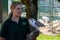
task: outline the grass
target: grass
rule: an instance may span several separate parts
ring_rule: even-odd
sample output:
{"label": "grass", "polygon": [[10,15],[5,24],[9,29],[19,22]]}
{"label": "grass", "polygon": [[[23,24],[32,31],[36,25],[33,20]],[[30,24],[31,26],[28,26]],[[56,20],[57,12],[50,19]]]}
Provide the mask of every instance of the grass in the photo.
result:
{"label": "grass", "polygon": [[51,35],[40,34],[37,38],[37,40],[60,40],[60,33],[59,35],[55,35],[51,36]]}

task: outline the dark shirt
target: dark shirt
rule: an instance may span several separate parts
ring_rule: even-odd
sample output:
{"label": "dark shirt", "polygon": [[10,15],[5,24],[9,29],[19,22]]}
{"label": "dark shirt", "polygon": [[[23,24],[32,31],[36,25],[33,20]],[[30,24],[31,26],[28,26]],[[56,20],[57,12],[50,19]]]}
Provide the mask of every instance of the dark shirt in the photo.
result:
{"label": "dark shirt", "polygon": [[7,38],[5,39],[7,40],[26,40],[26,35],[30,33],[30,30],[28,24],[29,26],[28,20],[25,18],[20,17],[18,25],[16,22],[15,22],[11,20],[11,18],[8,19],[3,23],[1,31],[1,37]]}

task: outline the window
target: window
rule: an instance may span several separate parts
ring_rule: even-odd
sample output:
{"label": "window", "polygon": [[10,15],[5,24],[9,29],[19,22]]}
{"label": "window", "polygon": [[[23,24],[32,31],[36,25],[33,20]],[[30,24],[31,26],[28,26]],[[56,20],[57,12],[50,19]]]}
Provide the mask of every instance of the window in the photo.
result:
{"label": "window", "polygon": [[[44,23],[47,21],[47,22],[50,22],[46,24],[50,24],[49,26],[46,26],[46,27],[49,27],[51,29],[51,31],[53,34],[54,32],[57,33],[57,32],[60,32],[60,31],[56,31],[56,29],[55,28],[60,28],[59,24],[58,24],[58,26],[56,26],[57,23],[60,23],[57,20],[59,20],[60,21],[60,3],[58,2],[58,0],[38,0],[38,17],[37,17],[38,21],[42,22],[40,20],[42,19],[42,20],[45,19],[46,21]],[[52,24],[53,20],[55,23]],[[60,30],[60,29],[57,29],[57,30]],[[44,16],[42,17],[42,16]],[[47,17],[46,17],[47,16]],[[46,19],[47,19],[47,20]],[[42,21],[43,22],[43,21]],[[48,29],[48,28],[47,29]],[[55,31],[56,31],[56,32]]]}
{"label": "window", "polygon": [[59,4],[58,0],[38,0],[38,19],[40,19],[40,16],[45,16],[43,15],[47,16],[51,16],[49,17],[53,16],[54,17],[50,19],[52,19],[57,20],[53,18],[59,17],[57,18],[60,19],[60,2]]}

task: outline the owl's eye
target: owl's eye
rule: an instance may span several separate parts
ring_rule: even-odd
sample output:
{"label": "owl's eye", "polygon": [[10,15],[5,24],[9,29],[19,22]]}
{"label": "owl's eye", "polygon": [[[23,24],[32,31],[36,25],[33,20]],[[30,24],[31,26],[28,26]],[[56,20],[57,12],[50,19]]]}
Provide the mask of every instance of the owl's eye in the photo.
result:
{"label": "owl's eye", "polygon": [[32,22],[33,22],[33,21],[32,20]]}

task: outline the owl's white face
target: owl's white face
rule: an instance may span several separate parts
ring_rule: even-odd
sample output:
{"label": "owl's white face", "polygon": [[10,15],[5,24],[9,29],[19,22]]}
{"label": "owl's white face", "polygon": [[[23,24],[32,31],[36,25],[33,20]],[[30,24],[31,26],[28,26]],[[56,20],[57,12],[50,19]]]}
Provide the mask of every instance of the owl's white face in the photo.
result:
{"label": "owl's white face", "polygon": [[31,19],[30,17],[29,22],[30,25],[38,30],[39,27],[45,27],[45,25],[32,18]]}
{"label": "owl's white face", "polygon": [[32,18],[29,19],[29,24],[34,27],[38,27],[35,23],[37,22]]}

